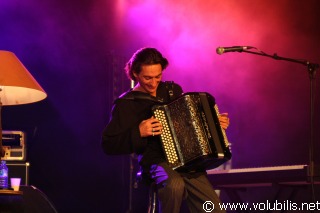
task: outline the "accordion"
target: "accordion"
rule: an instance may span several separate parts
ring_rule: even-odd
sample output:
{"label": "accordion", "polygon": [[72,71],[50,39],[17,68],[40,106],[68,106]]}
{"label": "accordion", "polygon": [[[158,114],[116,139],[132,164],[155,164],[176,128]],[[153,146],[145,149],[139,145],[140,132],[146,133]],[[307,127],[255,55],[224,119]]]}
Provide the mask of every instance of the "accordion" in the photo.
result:
{"label": "accordion", "polygon": [[178,171],[194,171],[211,169],[217,167],[231,159],[231,154],[227,137],[224,130],[220,125],[218,118],[219,112],[214,97],[207,93],[203,92],[190,92],[184,94],[175,100],[167,104],[161,105],[155,105],[152,107],[152,111],[155,117],[162,123],[163,129],[162,133],[160,136],[162,145],[166,159],[170,167]]}

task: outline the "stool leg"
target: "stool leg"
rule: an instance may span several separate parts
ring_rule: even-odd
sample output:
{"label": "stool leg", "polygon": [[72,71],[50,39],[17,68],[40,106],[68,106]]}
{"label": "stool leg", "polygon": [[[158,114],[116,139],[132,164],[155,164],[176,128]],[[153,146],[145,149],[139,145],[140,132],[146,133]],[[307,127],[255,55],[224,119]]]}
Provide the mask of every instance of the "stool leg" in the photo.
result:
{"label": "stool leg", "polygon": [[156,213],[157,211],[157,205],[158,199],[157,194],[156,185],[154,182],[152,185],[151,183],[149,194],[149,200],[148,209],[148,213]]}

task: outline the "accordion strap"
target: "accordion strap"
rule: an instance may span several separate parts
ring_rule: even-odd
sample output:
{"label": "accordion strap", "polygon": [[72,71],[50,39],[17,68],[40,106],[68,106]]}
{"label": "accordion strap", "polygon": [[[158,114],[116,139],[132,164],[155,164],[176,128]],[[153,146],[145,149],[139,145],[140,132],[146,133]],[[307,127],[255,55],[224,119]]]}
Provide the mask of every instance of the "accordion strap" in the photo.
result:
{"label": "accordion strap", "polygon": [[174,82],[172,81],[165,81],[166,87],[167,90],[169,95],[170,100],[171,102],[174,98],[174,94],[173,90]]}
{"label": "accordion strap", "polygon": [[116,101],[119,100],[133,100],[131,101],[138,100],[147,100],[155,102],[162,102],[161,100],[146,93],[138,93],[129,91],[123,94],[118,98],[117,97]]}
{"label": "accordion strap", "polygon": [[[116,101],[119,100],[133,100],[131,101],[138,100],[147,100],[152,101],[158,103],[162,103],[163,101],[163,99],[154,97],[146,93],[131,92],[133,91],[131,90],[124,93],[117,98]],[[166,81],[164,82],[165,86],[166,90],[167,90],[170,101],[174,100],[174,82],[172,81]]]}

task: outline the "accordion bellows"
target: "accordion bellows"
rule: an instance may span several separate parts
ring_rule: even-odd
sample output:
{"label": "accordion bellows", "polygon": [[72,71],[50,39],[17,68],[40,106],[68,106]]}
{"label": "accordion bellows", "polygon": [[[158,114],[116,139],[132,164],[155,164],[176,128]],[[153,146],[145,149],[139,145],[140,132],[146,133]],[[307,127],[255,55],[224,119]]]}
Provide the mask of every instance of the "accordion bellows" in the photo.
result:
{"label": "accordion bellows", "polygon": [[185,93],[177,99],[167,104],[153,106],[152,110],[154,115],[163,125],[163,133],[160,135],[163,148],[168,164],[175,170],[183,170],[194,171],[211,169],[219,166],[230,159],[231,159],[231,154],[227,137],[224,130],[221,127],[218,118],[219,112],[214,97],[208,93],[202,92],[193,92],[189,93]]}

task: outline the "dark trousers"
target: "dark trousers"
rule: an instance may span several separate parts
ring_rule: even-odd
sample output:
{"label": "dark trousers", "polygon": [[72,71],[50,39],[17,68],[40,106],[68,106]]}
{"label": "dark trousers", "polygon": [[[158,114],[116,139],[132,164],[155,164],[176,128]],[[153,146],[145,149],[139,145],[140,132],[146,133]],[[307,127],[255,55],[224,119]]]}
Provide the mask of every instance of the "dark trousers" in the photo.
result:
{"label": "dark trousers", "polygon": [[181,176],[178,172],[170,168],[167,163],[162,163],[152,166],[151,173],[152,178],[158,186],[158,197],[160,206],[159,208],[160,212],[165,213],[179,213],[181,206],[183,200],[186,200],[187,205],[189,209],[190,213],[195,213],[206,212],[204,209],[204,203],[207,202],[206,208],[212,208],[212,212],[226,212],[219,208],[219,204],[220,200],[213,188],[211,184],[208,180],[205,174],[199,176],[194,178],[190,178]]}

